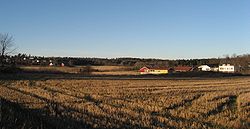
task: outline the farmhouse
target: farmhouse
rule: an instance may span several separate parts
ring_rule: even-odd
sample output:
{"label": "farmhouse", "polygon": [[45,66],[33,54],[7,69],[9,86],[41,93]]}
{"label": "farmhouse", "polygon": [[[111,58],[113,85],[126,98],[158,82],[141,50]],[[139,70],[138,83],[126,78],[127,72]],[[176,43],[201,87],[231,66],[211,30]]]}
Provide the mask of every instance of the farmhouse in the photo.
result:
{"label": "farmhouse", "polygon": [[227,64],[223,64],[219,66],[219,72],[221,72],[234,73],[235,71],[235,69],[234,65]]}
{"label": "farmhouse", "polygon": [[199,71],[211,71],[211,68],[207,65],[202,65],[198,67]]}
{"label": "farmhouse", "polygon": [[156,74],[154,75],[163,74],[167,74],[168,72],[168,68],[155,68],[143,67],[139,70],[140,74]]}
{"label": "farmhouse", "polygon": [[192,71],[193,68],[189,66],[178,66],[174,68],[174,71],[177,72],[185,72]]}

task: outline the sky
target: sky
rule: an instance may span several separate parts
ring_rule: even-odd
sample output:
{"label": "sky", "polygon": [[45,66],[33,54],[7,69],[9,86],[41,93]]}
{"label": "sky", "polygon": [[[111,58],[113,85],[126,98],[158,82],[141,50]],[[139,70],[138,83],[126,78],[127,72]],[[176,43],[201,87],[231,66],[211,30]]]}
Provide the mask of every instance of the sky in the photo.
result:
{"label": "sky", "polygon": [[250,46],[250,0],[0,0],[0,33],[8,33],[12,35],[17,48],[16,53],[23,53],[40,56],[61,56],[84,57],[112,58],[123,57],[156,58],[165,59],[183,59],[206,58],[215,58],[235,54],[249,54]]}

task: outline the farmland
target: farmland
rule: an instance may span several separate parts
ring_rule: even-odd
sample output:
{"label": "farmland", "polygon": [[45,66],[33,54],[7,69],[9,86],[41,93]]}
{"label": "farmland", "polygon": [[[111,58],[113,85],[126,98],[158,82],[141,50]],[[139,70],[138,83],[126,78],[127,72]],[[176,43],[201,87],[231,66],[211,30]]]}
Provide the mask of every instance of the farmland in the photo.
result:
{"label": "farmland", "polygon": [[76,74],[83,73],[81,74],[96,75],[137,75],[139,74],[137,70],[134,70],[132,66],[88,66],[90,67],[86,66],[66,67],[55,67],[57,66],[49,67],[31,66],[22,66],[24,67],[20,67],[23,71],[28,72],[35,72],[52,73],[65,73]]}
{"label": "farmland", "polygon": [[3,100],[0,104],[2,113],[1,120],[6,124],[1,127],[24,128],[120,128],[250,128],[250,77],[229,77],[227,78],[186,79],[160,80],[126,79],[122,80],[88,79],[59,79],[37,80],[2,80],[0,84],[0,96]]}

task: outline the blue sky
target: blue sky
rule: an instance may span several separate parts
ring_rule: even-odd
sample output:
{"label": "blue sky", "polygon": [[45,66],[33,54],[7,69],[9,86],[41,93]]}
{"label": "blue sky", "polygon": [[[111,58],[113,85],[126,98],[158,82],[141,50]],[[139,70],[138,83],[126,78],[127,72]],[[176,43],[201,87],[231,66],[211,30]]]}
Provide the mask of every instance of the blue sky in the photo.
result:
{"label": "blue sky", "polygon": [[125,57],[160,58],[165,59],[200,58],[221,57],[226,54],[244,54],[249,53],[250,47],[250,0],[0,0],[0,32],[12,34],[15,39],[15,43],[18,48],[17,52],[25,53],[34,55],[51,56],[67,56],[90,57],[102,57],[106,58]]}

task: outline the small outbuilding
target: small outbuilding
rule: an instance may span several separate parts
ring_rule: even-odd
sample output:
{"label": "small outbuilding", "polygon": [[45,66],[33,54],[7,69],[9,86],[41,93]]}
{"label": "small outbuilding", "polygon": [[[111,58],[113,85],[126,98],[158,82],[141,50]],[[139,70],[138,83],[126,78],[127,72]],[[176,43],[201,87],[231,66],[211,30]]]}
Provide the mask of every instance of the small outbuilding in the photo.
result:
{"label": "small outbuilding", "polygon": [[220,71],[219,70],[219,68],[218,67],[215,67],[211,68],[211,71],[216,72]]}

